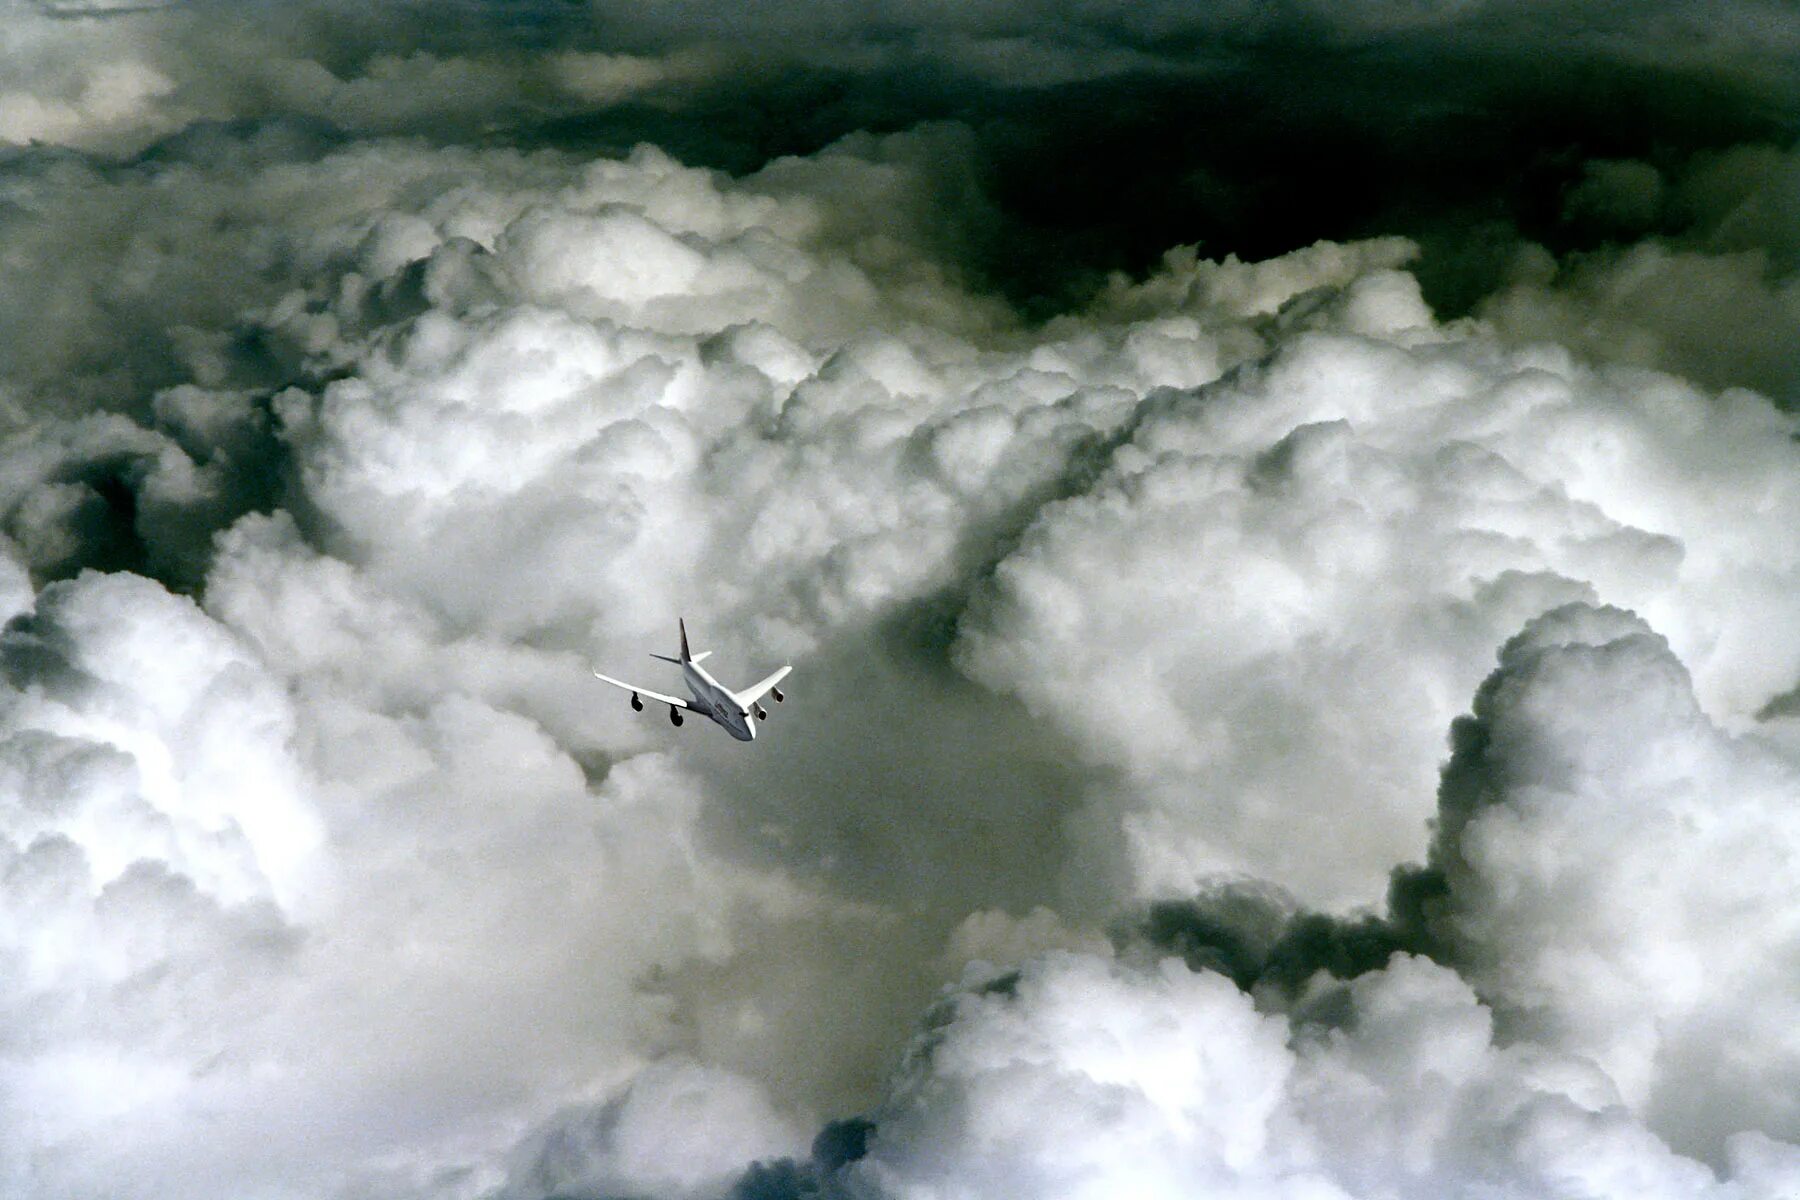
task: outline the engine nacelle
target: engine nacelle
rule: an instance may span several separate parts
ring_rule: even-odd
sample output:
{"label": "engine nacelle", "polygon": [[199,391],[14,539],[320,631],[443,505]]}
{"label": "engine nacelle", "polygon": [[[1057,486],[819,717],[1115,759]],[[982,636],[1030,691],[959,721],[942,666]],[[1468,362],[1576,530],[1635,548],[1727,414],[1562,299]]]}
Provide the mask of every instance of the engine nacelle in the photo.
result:
{"label": "engine nacelle", "polygon": [[683,724],[683,718],[681,710],[672,706],[670,709],[670,719],[672,724],[678,727]]}
{"label": "engine nacelle", "polygon": [[632,693],[630,700],[630,705],[633,711],[638,712],[643,711],[644,705],[637,693]]}
{"label": "engine nacelle", "polygon": [[778,688],[774,688],[771,692],[772,697],[779,703],[784,702],[785,698],[784,693]]}
{"label": "engine nacelle", "polygon": [[756,717],[759,721],[768,720],[768,713],[762,706],[758,705],[753,710]]}

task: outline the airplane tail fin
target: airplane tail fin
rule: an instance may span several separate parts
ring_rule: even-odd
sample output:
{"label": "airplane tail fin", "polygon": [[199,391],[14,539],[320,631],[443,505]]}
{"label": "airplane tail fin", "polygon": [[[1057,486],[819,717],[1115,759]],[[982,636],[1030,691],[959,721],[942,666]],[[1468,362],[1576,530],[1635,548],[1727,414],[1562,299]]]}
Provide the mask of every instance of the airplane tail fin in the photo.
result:
{"label": "airplane tail fin", "polygon": [[680,629],[680,657],[674,657],[653,653],[649,656],[657,659],[677,665],[681,665],[685,663],[697,663],[707,658],[711,654],[711,650],[692,653],[687,639],[684,619],[677,618]]}

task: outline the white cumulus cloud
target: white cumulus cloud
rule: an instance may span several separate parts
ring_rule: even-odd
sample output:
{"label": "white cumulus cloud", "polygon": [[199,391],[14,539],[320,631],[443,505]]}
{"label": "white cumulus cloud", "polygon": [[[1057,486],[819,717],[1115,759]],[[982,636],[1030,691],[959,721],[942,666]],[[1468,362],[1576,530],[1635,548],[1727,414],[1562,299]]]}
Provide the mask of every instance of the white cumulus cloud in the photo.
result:
{"label": "white cumulus cloud", "polygon": [[[0,1046],[0,1192],[29,1196],[332,1198],[1167,1196],[1787,1196],[1800,1176],[1793,885],[1800,489],[1791,394],[1792,154],[1743,133],[1782,79],[1745,33],[1783,27],[1759,6],[1582,24],[1578,5],[1536,6],[1604,80],[1702,30],[1682,61],[1720,86],[1719,136],[1482,168],[1562,178],[1494,220],[1499,273],[1485,283],[1438,236],[1482,205],[1435,191],[1456,155],[1393,167],[1526,44],[1524,17],[1477,5],[1336,10],[884,6],[876,12],[511,5],[300,6],[278,23],[202,4],[13,6],[0,24]],[[661,686],[678,615],[728,684],[794,661],[789,697],[750,747],[628,707],[590,668]],[[1403,82],[1340,81],[1369,117],[1306,130],[1330,72],[1259,74],[1282,44],[1306,67],[1378,47]],[[1233,132],[1189,104],[1196,81],[1246,113],[1279,80],[1294,106]],[[1609,124],[1612,103],[1524,81],[1492,119],[1587,100],[1583,129]],[[1365,152],[1392,212],[1306,185]],[[1100,144],[1082,141],[1081,112],[1118,113]]]}

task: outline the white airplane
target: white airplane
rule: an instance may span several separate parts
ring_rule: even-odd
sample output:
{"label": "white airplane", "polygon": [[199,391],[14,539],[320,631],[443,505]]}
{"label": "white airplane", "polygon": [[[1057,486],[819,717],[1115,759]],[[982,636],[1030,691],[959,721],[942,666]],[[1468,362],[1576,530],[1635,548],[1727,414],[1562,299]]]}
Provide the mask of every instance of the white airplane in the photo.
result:
{"label": "white airplane", "polygon": [[690,653],[684,620],[678,619],[680,634],[680,658],[652,653],[652,657],[681,666],[691,698],[684,699],[651,691],[594,671],[594,675],[605,682],[631,692],[631,706],[634,711],[643,711],[643,697],[670,705],[670,722],[679,727],[683,722],[683,711],[688,710],[711,718],[738,740],[752,741],[756,734],[756,721],[767,720],[768,713],[759,702],[764,694],[771,694],[778,703],[786,699],[777,685],[792,671],[791,665],[785,666],[745,690],[735,693],[725,688],[697,664],[712,652]]}

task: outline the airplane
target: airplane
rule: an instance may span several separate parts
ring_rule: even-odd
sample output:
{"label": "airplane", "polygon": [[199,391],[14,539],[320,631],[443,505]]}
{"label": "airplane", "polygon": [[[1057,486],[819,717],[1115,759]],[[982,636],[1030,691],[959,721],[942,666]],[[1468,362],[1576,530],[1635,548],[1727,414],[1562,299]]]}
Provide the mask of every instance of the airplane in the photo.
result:
{"label": "airplane", "polygon": [[778,685],[792,670],[791,664],[781,668],[747,689],[735,693],[725,688],[699,665],[712,651],[690,654],[684,619],[677,618],[680,631],[680,658],[651,653],[651,657],[680,666],[691,697],[687,699],[661,694],[594,671],[594,675],[603,681],[632,693],[630,703],[633,710],[642,712],[645,698],[670,705],[670,721],[676,726],[683,725],[683,710],[710,717],[739,741],[753,741],[756,735],[756,721],[767,720],[768,714],[759,701],[767,693],[779,703],[786,699]]}

